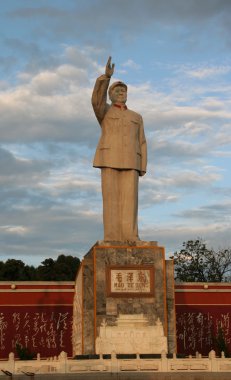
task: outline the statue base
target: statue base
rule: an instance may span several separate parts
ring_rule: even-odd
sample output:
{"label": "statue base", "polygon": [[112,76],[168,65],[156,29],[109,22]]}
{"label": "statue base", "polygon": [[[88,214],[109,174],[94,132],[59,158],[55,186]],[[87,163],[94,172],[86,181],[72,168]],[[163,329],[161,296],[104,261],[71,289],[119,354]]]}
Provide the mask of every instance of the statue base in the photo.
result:
{"label": "statue base", "polygon": [[173,260],[165,260],[164,248],[158,246],[157,242],[138,241],[134,242],[112,242],[98,241],[84,257],[76,279],[73,318],[73,355],[90,354],[109,354],[113,351],[120,354],[133,353],[160,353],[164,351],[171,353],[176,352],[175,315],[174,302],[174,283]]}

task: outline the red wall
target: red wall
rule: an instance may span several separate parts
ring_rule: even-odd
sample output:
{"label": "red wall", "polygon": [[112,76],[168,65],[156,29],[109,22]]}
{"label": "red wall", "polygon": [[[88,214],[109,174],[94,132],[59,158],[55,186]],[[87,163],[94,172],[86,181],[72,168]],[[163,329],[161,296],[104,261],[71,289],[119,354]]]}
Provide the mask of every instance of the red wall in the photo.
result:
{"label": "red wall", "polygon": [[[41,357],[54,356],[59,355],[61,351],[67,352],[68,356],[72,357],[72,323],[74,287],[74,282],[0,282],[0,359],[7,358],[10,352],[15,352],[15,343],[19,343],[36,353],[40,353]],[[214,347],[214,338],[220,326],[223,329],[226,341],[231,353],[231,283],[204,284],[200,283],[183,283],[175,285],[175,298],[177,338],[178,353],[193,354],[197,351],[205,355]],[[17,286],[13,290],[12,285]]]}
{"label": "red wall", "polygon": [[216,283],[210,284],[196,283],[175,284],[176,329],[177,327],[177,345],[179,353],[189,354],[193,354],[197,351],[206,356],[211,349],[217,349],[213,338],[217,336],[219,328],[222,328],[225,340],[231,353],[231,283]]}
{"label": "red wall", "polygon": [[[15,344],[20,343],[23,347],[27,347],[33,352],[40,353],[41,357],[54,356],[59,355],[61,351],[67,352],[68,356],[72,356],[71,330],[72,332],[72,311],[74,288],[74,282],[0,282],[0,358],[6,358],[10,352],[15,352]],[[11,288],[15,286],[15,289]]]}

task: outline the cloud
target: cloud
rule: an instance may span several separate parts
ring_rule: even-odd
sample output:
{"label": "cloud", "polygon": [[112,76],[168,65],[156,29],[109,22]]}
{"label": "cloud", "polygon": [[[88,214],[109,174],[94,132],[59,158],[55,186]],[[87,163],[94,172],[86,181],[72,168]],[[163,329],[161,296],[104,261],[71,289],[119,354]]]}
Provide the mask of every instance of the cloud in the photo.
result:
{"label": "cloud", "polygon": [[92,122],[93,118],[90,102],[90,89],[81,87],[81,83],[78,78],[84,79],[78,69],[63,66],[58,68],[56,72],[49,72],[41,73],[31,79],[28,83],[20,85],[13,89],[0,93],[0,103],[1,119],[0,126],[2,141],[9,142],[23,142],[47,140],[78,141],[85,140],[85,142],[92,141],[92,136],[96,136],[95,132],[95,127]]}
{"label": "cloud", "polygon": [[[31,181],[32,177],[41,177],[47,174],[48,164],[47,162],[41,159],[39,160],[27,159],[23,159],[19,157],[14,156],[10,151],[0,147],[0,181],[2,184],[7,180],[11,181],[13,176],[14,180],[22,175],[27,176]],[[24,179],[25,181],[25,176]]]}
{"label": "cloud", "polygon": [[[185,0],[157,0],[154,2],[151,0],[143,0],[141,5],[140,0],[134,0],[131,7],[130,0],[119,0],[115,1],[100,0],[88,3],[83,7],[81,3],[71,2],[64,8],[58,5],[54,7],[52,2],[46,2],[46,6],[19,7],[7,13],[9,19],[16,20],[29,20],[33,19],[34,34],[38,34],[42,37],[52,36],[53,39],[62,38],[70,36],[76,39],[81,38],[86,41],[98,41],[100,35],[103,40],[110,44],[115,28],[118,28],[124,41],[129,41],[133,37],[142,31],[152,26],[152,31],[156,32],[160,26],[170,29],[172,35],[179,38],[179,35],[187,39],[189,44],[192,37],[190,32],[185,32],[189,27],[201,37],[197,40],[197,46],[203,39],[203,33],[209,28],[214,36],[218,33],[223,32],[227,39],[230,31],[230,23],[228,23],[228,16],[230,12],[230,2],[225,0],[212,0],[201,3],[193,0],[183,1]],[[185,26],[180,28],[179,24]],[[211,29],[211,21],[213,26]]]}
{"label": "cloud", "polygon": [[212,222],[203,224],[198,222],[197,225],[171,223],[171,224],[163,226],[157,224],[152,226],[143,226],[140,230],[140,235],[143,240],[157,241],[159,246],[164,246],[165,248],[167,257],[172,255],[175,251],[179,251],[183,248],[182,243],[191,240],[196,240],[197,238],[201,238],[205,241],[208,248],[221,249],[226,248],[230,248],[231,244],[230,229],[230,224],[224,223],[216,223]]}
{"label": "cloud", "polygon": [[203,157],[205,155],[205,151],[203,150],[204,146],[203,144],[190,143],[186,141],[165,141],[157,140],[153,139],[152,147],[157,161],[166,159],[167,158],[175,159],[184,163],[185,160],[189,161],[190,159],[195,161],[195,158]]}
{"label": "cloud", "polygon": [[231,71],[231,67],[229,66],[219,66],[217,67],[208,67],[192,70],[190,70],[186,71],[186,74],[190,76],[195,78],[202,79],[219,75],[224,75],[230,72]]}
{"label": "cloud", "polygon": [[222,125],[220,127],[216,134],[216,143],[217,147],[225,147],[225,146],[230,144],[231,142],[231,136],[229,132],[230,131],[231,123],[229,122],[230,123],[225,123]]}
{"label": "cloud", "polygon": [[231,217],[230,219],[231,211],[231,203],[230,201],[226,201],[222,203],[215,203],[208,205],[206,205],[199,207],[195,209],[195,208],[181,212],[182,213],[175,214],[175,216],[186,218],[201,220],[211,220],[216,223],[220,222],[222,223],[231,222]]}
{"label": "cloud", "polygon": [[[0,94],[0,108],[1,116],[0,127],[2,142],[12,143],[17,142],[56,141],[74,141],[88,145],[95,146],[100,133],[100,129],[92,111],[91,102],[91,96],[93,84],[91,80],[92,76],[97,77],[100,67],[96,61],[89,56],[89,54],[95,54],[94,49],[79,49],[65,46],[60,56],[63,54],[65,63],[60,63],[60,59],[55,67],[45,68],[40,68],[37,72],[26,71],[18,73],[17,81],[13,85],[9,83],[8,88],[3,88]],[[87,72],[91,72],[90,76]]]}
{"label": "cloud", "polygon": [[127,61],[120,65],[122,66],[127,68],[127,67],[131,69],[138,70],[141,66],[136,63],[131,59],[128,59]]}
{"label": "cloud", "polygon": [[[0,70],[4,73],[4,77],[5,76],[10,74],[12,69],[14,68],[17,63],[17,57],[16,59],[15,55],[9,55],[5,56],[1,55],[0,58]],[[6,80],[4,80],[0,82],[0,90],[3,90],[7,88],[8,84]]]}
{"label": "cloud", "polygon": [[26,7],[18,8],[14,10],[9,12],[10,17],[31,18],[38,17],[42,16],[46,18],[54,18],[66,16],[64,15],[68,13],[64,10],[60,9],[56,7],[49,6],[43,7],[39,7],[35,6],[37,7]]}
{"label": "cloud", "polygon": [[178,170],[174,171],[170,167],[168,173],[164,175],[164,169],[159,169],[160,174],[153,175],[148,173],[144,179],[140,184],[141,191],[140,194],[140,203],[141,207],[151,207],[156,204],[172,203],[172,202],[176,203],[180,207],[183,202],[191,195],[196,196],[196,192],[206,192],[207,196],[209,194],[214,195],[214,188],[216,183],[218,183],[221,177],[220,173],[216,173],[216,169],[210,171],[205,168],[200,172],[185,170]]}
{"label": "cloud", "polygon": [[12,234],[25,235],[28,231],[29,229],[21,225],[22,226],[7,225],[9,226],[0,226],[0,230],[1,230],[8,234]]}
{"label": "cloud", "polygon": [[[57,61],[57,65],[34,72],[26,71],[18,73],[18,81],[7,89],[3,89],[0,93],[0,107],[1,115],[0,126],[2,142],[68,141],[75,141],[92,147],[96,145],[100,132],[91,107],[91,95],[94,79],[103,70],[94,57],[98,50],[88,47],[81,49],[75,46],[65,46]],[[166,89],[166,92],[154,90],[150,84],[146,83],[140,85],[129,85],[129,107],[141,111],[145,122],[145,127],[147,135],[158,132],[157,139],[152,147],[170,152],[179,149],[182,155],[196,155],[201,147],[182,141],[169,144],[161,138],[167,135],[175,138],[179,135],[184,135],[183,139],[192,135],[208,135],[216,124],[225,121],[230,120],[231,114],[227,100],[215,100],[204,96],[202,100],[192,101],[192,105],[188,105],[191,99],[187,97],[193,98],[197,89],[188,89],[185,105],[180,97],[182,105],[178,105],[179,99],[176,93],[176,88]]]}
{"label": "cloud", "polygon": [[169,186],[174,186],[178,188],[193,189],[198,188],[202,188],[203,186],[207,187],[209,186],[220,179],[221,179],[221,174],[214,171],[214,172],[203,170],[201,172],[197,172],[188,170],[182,170],[177,177],[177,175],[175,175],[164,179],[164,182]]}
{"label": "cloud", "polygon": [[[62,143],[56,147],[48,145],[44,154],[46,158],[45,172],[42,164],[36,166],[37,160],[31,160],[29,170],[27,167],[28,161],[22,158],[23,153],[30,155],[30,151],[19,149],[18,158],[6,149],[1,149],[1,157],[10,162],[8,174],[0,175],[1,182],[0,197],[0,232],[1,246],[0,259],[4,260],[10,257],[24,257],[26,261],[31,260],[39,264],[43,258],[56,257],[62,252],[81,256],[86,253],[89,248],[89,244],[93,244],[97,239],[102,238],[102,229],[100,177],[98,171],[90,168],[91,162],[85,163],[77,153],[73,146],[67,147],[61,152]],[[38,151],[35,155],[39,154],[39,148],[41,153],[41,146],[34,146]],[[17,145],[14,145],[13,150],[17,151]]]}
{"label": "cloud", "polygon": [[204,109],[199,104],[197,107],[193,106],[179,106],[172,104],[172,106],[167,110],[159,108],[157,104],[152,106],[147,114],[147,120],[148,126],[150,129],[151,120],[154,120],[156,128],[161,129],[164,125],[165,129],[167,126],[172,128],[177,125],[181,126],[193,121],[209,120],[213,119],[214,121],[224,118],[222,119],[230,120],[231,114],[229,110],[221,110],[212,109],[208,110]]}
{"label": "cloud", "polygon": [[104,70],[104,67],[100,66],[99,62],[98,64],[100,58],[104,58],[105,52],[105,50],[102,46],[101,48],[93,45],[85,46],[80,49],[78,46],[68,45],[64,45],[64,57],[65,55],[67,61],[72,65],[81,69],[92,71],[93,74],[98,73],[100,73],[100,70]]}
{"label": "cloud", "polygon": [[[35,262],[41,262],[42,257],[57,257],[62,250],[76,256],[81,256],[87,252],[91,244],[93,245],[97,239],[102,238],[102,226],[101,219],[98,214],[83,212],[79,211],[78,207],[74,208],[73,205],[68,207],[65,203],[59,207],[55,206],[37,209],[36,207],[29,210],[15,210],[4,214],[4,221],[1,215],[0,222],[2,228],[0,229],[1,243],[1,257],[17,257],[22,254],[28,258],[33,257]],[[9,224],[2,225],[2,221]],[[84,208],[87,210],[87,203]],[[20,223],[23,219],[23,225]],[[89,238],[89,230],[91,232]]]}

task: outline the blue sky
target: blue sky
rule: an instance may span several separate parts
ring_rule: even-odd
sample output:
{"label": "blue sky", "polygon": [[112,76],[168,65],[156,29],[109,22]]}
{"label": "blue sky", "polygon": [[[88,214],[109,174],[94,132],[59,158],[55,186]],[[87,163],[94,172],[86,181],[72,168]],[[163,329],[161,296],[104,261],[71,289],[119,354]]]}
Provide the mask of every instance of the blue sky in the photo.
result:
{"label": "blue sky", "polygon": [[13,0],[1,3],[0,18],[1,25],[0,40],[0,131],[1,135],[0,154],[0,260],[15,258],[36,266],[47,257],[55,258],[62,253],[83,256],[96,241],[103,239],[100,171],[91,167],[96,145],[100,135],[100,130],[91,107],[91,94],[95,79],[103,72],[109,54],[115,64],[115,73],[111,81],[121,79],[128,84],[128,107],[142,114],[148,143],[148,172],[140,181],[139,206],[139,232],[141,240],[157,240],[160,246],[165,246],[167,255],[181,249],[183,241],[200,237],[206,241],[209,247],[220,248],[230,247],[231,183],[230,169],[231,121],[231,2],[223,0],[129,0],[72,0]]}

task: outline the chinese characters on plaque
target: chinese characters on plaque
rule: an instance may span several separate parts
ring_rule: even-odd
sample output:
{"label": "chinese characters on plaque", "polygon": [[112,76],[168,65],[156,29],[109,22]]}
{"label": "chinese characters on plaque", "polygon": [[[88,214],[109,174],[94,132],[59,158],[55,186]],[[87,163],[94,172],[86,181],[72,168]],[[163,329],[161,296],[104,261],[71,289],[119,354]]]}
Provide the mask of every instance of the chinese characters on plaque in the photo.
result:
{"label": "chinese characters on plaque", "polygon": [[108,271],[108,294],[111,295],[138,295],[140,294],[148,296],[153,296],[154,292],[154,266],[133,266],[129,267],[123,266],[116,266],[114,267],[112,266],[107,269]]}

